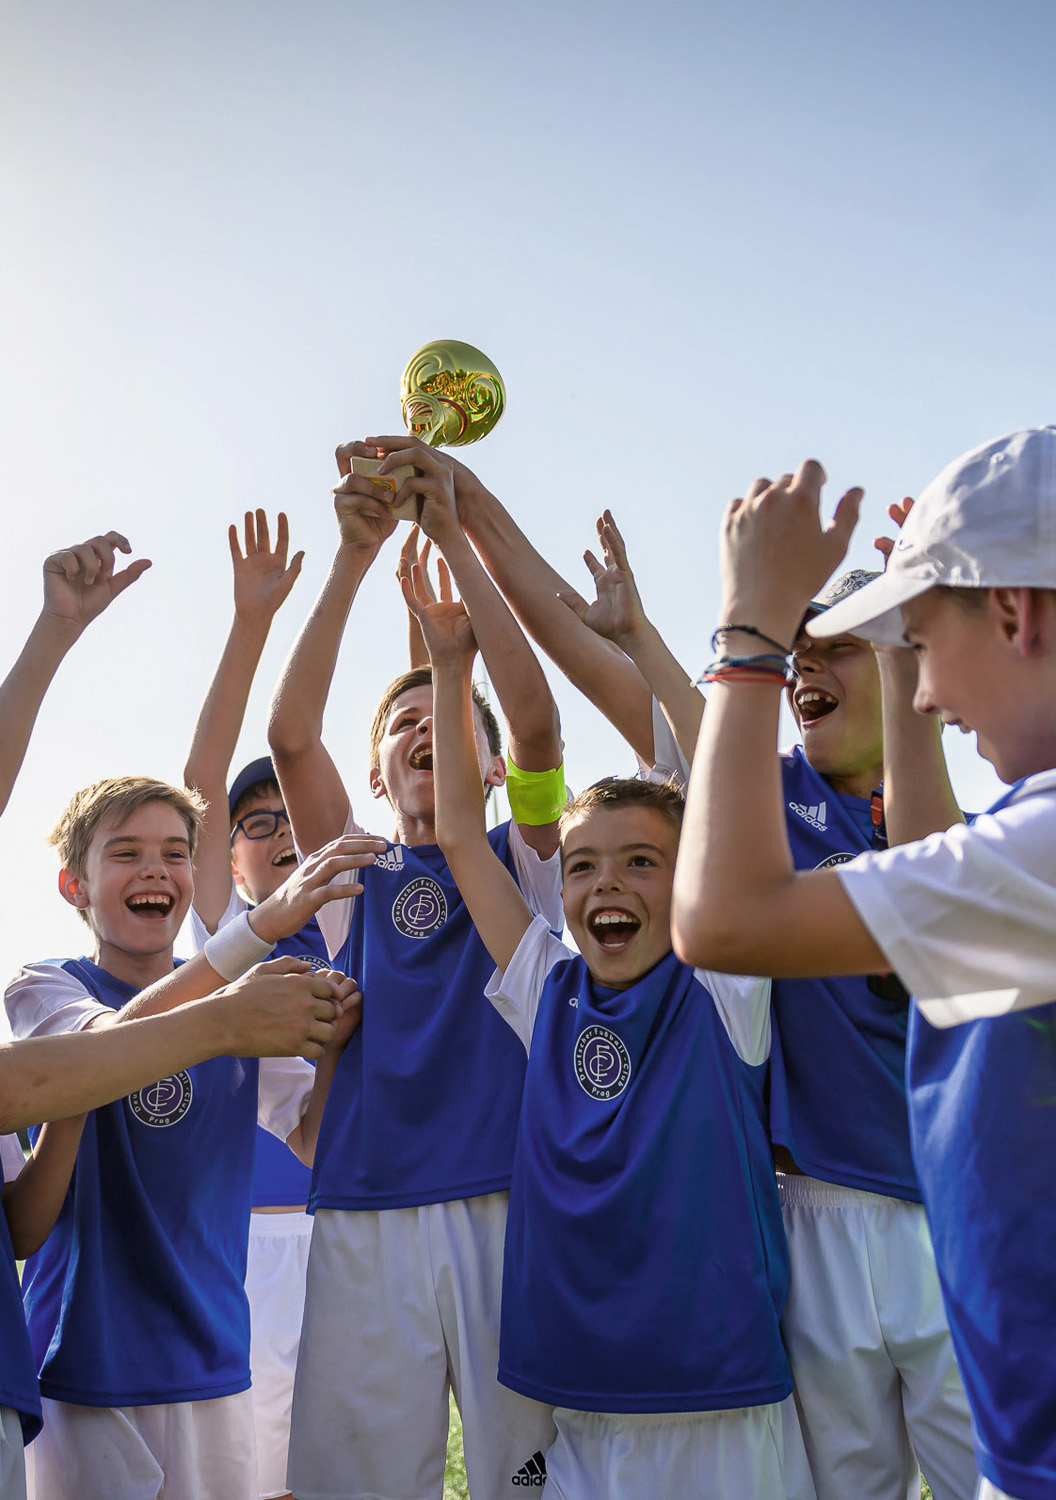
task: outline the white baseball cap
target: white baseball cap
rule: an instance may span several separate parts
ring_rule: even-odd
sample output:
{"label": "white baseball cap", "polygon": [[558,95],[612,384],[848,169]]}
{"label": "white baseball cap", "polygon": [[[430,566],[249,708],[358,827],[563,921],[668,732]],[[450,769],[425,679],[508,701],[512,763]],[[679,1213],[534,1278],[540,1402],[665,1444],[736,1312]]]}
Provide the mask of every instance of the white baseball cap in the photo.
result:
{"label": "white baseball cap", "polygon": [[1004,587],[1056,588],[1056,426],[1019,431],[983,445],[950,464],[920,495],[897,539],[884,573],[806,624],[807,633],[816,638],[851,633],[881,644],[905,645],[900,606],[936,586],[979,588]]}

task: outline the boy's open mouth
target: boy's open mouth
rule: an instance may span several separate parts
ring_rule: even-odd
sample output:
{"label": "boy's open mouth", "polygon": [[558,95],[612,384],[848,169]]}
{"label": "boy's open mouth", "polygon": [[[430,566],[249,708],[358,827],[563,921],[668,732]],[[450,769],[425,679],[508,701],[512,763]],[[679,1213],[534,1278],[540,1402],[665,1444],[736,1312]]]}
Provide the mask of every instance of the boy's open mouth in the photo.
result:
{"label": "boy's open mouth", "polygon": [[272,861],[273,867],[281,869],[296,865],[296,853],[291,847],[276,856]]}
{"label": "boy's open mouth", "polygon": [[813,723],[834,711],[839,705],[837,699],[830,694],[822,690],[812,688],[797,691],[794,696],[796,710],[801,723]]}
{"label": "boy's open mouth", "polygon": [[608,951],[622,951],[630,942],[642,926],[640,920],[629,912],[614,908],[597,911],[590,916],[587,923],[588,930],[597,943]]}
{"label": "boy's open mouth", "polygon": [[409,758],[409,763],[412,769],[431,772],[433,768],[433,755],[431,747],[421,747],[414,750]]}
{"label": "boy's open mouth", "polygon": [[175,904],[173,896],[162,893],[146,893],[128,898],[125,905],[132,913],[149,918],[163,918],[169,915]]}

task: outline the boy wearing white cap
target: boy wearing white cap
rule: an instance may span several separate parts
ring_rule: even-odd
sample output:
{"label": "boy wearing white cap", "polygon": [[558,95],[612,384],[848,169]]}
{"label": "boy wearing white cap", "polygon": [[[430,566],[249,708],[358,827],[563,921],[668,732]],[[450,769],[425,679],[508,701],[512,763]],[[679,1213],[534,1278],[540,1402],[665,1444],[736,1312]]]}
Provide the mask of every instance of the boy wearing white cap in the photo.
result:
{"label": "boy wearing white cap", "polygon": [[[921,496],[893,550],[887,572],[807,627],[814,637],[849,631],[876,641],[914,646],[920,667],[915,707],[977,732],[979,749],[1012,788],[987,816],[916,843],[860,857],[841,867],[796,874],[789,855],[772,754],[783,670],[758,658],[753,635],[728,633],[723,646],[741,661],[717,679],[695,759],[672,908],[675,945],[683,961],[736,972],[747,960],[778,976],[896,971],[917,1000],[910,1021],[908,1076],[913,1142],[953,1336],[973,1415],[982,1496],[1040,1500],[1056,1486],[1056,1282],[1056,1166],[1051,1149],[1056,1062],[1056,428],[1013,433],[951,464]],[[848,491],[827,528],[818,519],[823,470],[812,461],[775,483],[760,479],[727,509],[722,538],[725,619],[789,642],[811,597],[843,555],[857,516],[862,491]]]}

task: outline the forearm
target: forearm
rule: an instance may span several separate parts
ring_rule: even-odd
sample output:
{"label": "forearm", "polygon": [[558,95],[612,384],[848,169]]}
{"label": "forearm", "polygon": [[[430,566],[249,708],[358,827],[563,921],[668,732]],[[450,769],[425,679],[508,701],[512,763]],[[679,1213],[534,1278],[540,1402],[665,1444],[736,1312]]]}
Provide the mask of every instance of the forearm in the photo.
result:
{"label": "forearm", "polygon": [[0,687],[0,813],[5,808],[22,764],[39,710],[49,686],[60,664],[81,633],[78,628],[50,619],[43,613],[36,622],[17,660]]}
{"label": "forearm", "polygon": [[942,745],[942,723],[938,716],[920,714],[912,707],[917,675],[915,658],[906,651],[877,651],[882,694],[884,753],[884,812],[889,845],[915,841],[964,821],[951,786]]}
{"label": "forearm", "polygon": [[664,713],[681,752],[687,762],[692,763],[704,709],[704,699],[654,626],[648,621],[641,628],[621,639],[618,643],[638,668]]}
{"label": "forearm", "polygon": [[561,763],[560,727],[556,706],[539,662],[501,596],[463,535],[457,534],[444,540],[444,555],[473,623],[473,631],[508,726],[510,758],[523,770],[538,771],[552,769]]}
{"label": "forearm", "polygon": [[276,756],[295,756],[309,744],[321,742],[323,717],[350,608],[374,555],[347,545],[341,545],[319,596],[286,661],[272,704],[268,739]]}
{"label": "forearm", "polygon": [[199,715],[184,771],[185,784],[196,787],[208,796],[218,788],[224,790],[231,762],[243,724],[250,692],[270,628],[270,617],[243,618],[236,613],[216,672]]}
{"label": "forearm", "polygon": [[202,1000],[166,1015],[132,1021],[119,1027],[107,1027],[63,1035],[28,1039],[0,1045],[0,1130],[6,1133],[44,1121],[66,1118],[106,1104],[146,1084],[227,1050],[228,1032],[223,1008]]}
{"label": "forearm", "polygon": [[540,555],[496,498],[478,486],[464,499],[459,491],[459,516],[465,530],[502,593],[526,631],[580,692],[590,699],[639,754],[651,764],[653,756],[650,688],[636,666],[616,645],[594,633],[558,595],[559,591],[572,592],[567,581]]}
{"label": "forearm", "polygon": [[82,1114],[72,1118],[57,1120],[42,1127],[32,1154],[17,1179],[3,1188],[3,1206],[16,1259],[25,1259],[39,1249],[52,1230],[62,1208],[71,1180],[86,1116]]}
{"label": "forearm", "polygon": [[306,1166],[312,1167],[324,1110],[339,1058],[341,1053],[332,1054],[328,1048],[316,1065],[316,1074],[306,1110],[298,1126],[286,1139],[287,1145]]}

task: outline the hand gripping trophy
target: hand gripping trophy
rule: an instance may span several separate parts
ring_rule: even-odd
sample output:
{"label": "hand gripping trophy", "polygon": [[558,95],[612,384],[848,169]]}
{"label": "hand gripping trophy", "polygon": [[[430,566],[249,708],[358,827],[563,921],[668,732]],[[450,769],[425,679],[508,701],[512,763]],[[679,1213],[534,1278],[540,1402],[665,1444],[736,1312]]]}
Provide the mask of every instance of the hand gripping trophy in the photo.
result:
{"label": "hand gripping trophy", "polygon": [[[483,438],[496,426],[504,411],[506,399],[504,381],[489,357],[471,345],[448,339],[427,343],[412,356],[404,371],[401,383],[401,408],[408,433],[432,447],[465,445]],[[404,465],[383,476],[378,474],[380,460],[356,457],[352,459],[352,470],[395,492],[415,470],[412,465]],[[415,520],[416,502],[413,498],[392,511],[396,517]]]}

